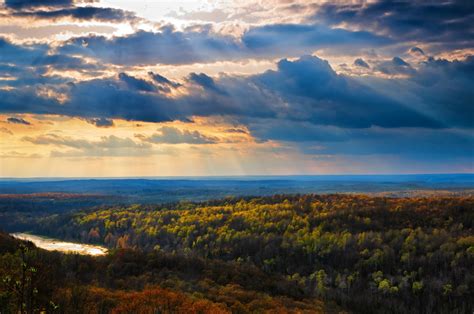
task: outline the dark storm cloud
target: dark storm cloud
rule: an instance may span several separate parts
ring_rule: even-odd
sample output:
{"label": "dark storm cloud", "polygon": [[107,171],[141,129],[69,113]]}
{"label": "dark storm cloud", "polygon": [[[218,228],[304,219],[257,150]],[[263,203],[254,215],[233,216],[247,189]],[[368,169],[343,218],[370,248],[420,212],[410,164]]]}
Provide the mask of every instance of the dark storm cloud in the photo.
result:
{"label": "dark storm cloud", "polygon": [[5,7],[9,9],[9,16],[51,20],[66,18],[77,20],[92,20],[108,22],[132,21],[139,20],[133,12],[113,8],[89,6],[75,6],[74,1],[70,0],[5,0]]}
{"label": "dark storm cloud", "polygon": [[163,87],[170,87],[177,88],[181,86],[181,84],[174,82],[171,81],[165,77],[159,74],[151,72],[149,72],[148,75],[158,84]]}
{"label": "dark storm cloud", "polygon": [[148,75],[153,81],[157,90],[164,93],[170,93],[172,89],[176,89],[182,86],[180,83],[175,82],[171,81],[162,75],[151,72],[148,72]]}
{"label": "dark storm cloud", "polygon": [[[188,121],[190,116],[235,115],[243,116],[247,115],[262,116],[275,115],[270,109],[271,105],[264,102],[269,98],[264,98],[255,91],[247,90],[239,92],[244,93],[256,93],[252,99],[237,99],[217,93],[213,90],[202,89],[185,96],[177,98],[170,98],[158,93],[149,93],[136,88],[130,88],[129,84],[121,80],[109,79],[98,79],[64,85],[68,98],[66,102],[60,105],[56,99],[40,97],[33,87],[9,90],[0,90],[0,112],[6,113],[10,112],[23,113],[55,114],[79,117],[90,119],[95,118],[118,119],[151,122],[161,122],[177,120]],[[262,107],[254,107],[253,99],[257,99],[262,103]]]}
{"label": "dark storm cloud", "polygon": [[16,124],[31,125],[31,123],[22,118],[13,117],[9,117],[8,119],[7,117],[7,122],[9,123]]}
{"label": "dark storm cloud", "polygon": [[26,89],[28,87],[35,86],[34,88],[41,86],[42,83],[45,88],[46,86],[52,90],[56,90],[58,91],[63,87],[59,84],[64,84],[68,82],[68,80],[62,77],[54,75],[50,76],[44,76],[44,70],[33,69],[26,69],[21,67],[17,70],[22,71],[17,74],[10,77],[10,80],[4,81],[0,79],[0,87],[17,88],[25,89],[25,94],[30,93]]}
{"label": "dark storm cloud", "polygon": [[214,80],[210,77],[207,75],[203,73],[195,74],[197,73],[191,73],[189,76],[189,80],[197,84],[207,90],[215,92],[219,94],[225,94],[225,92],[216,85]]}
{"label": "dark storm cloud", "polygon": [[375,69],[385,74],[392,75],[401,74],[408,75],[412,75],[416,72],[414,68],[409,64],[399,57],[395,57],[391,60],[382,62],[375,67]]}
{"label": "dark storm cloud", "polygon": [[328,2],[320,6],[314,18],[318,21],[323,21],[330,25],[338,25],[342,23],[359,27],[379,33],[384,33],[397,40],[416,40],[422,42],[429,42],[448,43],[452,46],[461,47],[471,47],[474,40],[474,5],[472,1],[459,0],[447,1],[398,1],[383,0],[374,2],[359,2],[355,4],[351,3],[347,4]]}
{"label": "dark storm cloud", "polygon": [[425,55],[424,51],[421,48],[417,47],[412,47],[410,50],[411,53],[416,54]]}
{"label": "dark storm cloud", "polygon": [[[55,58],[70,58],[64,62],[70,62],[79,56],[88,57],[95,60],[119,65],[174,64],[187,64],[201,62],[212,62],[226,60],[236,60],[252,58],[287,57],[295,57],[312,53],[317,49],[343,49],[347,52],[387,45],[393,43],[390,39],[362,31],[352,31],[318,25],[277,24],[258,27],[252,27],[239,38],[213,33],[209,27],[189,28],[182,31],[178,31],[169,26],[163,27],[157,32],[141,31],[119,37],[109,38],[105,36],[91,35],[73,38],[61,43],[54,49],[46,45],[38,45],[20,46],[11,44],[4,40],[0,41],[0,49],[7,50],[14,61],[20,62],[20,58],[23,54],[23,62],[27,62],[38,57],[46,58],[45,52],[54,51]],[[53,18],[67,12],[82,12],[74,16],[89,19],[100,16],[104,18],[125,17],[124,12],[106,11],[108,8],[83,7],[74,7],[51,11],[20,11],[16,13],[26,15],[31,14],[38,15],[43,13],[45,17]],[[80,59],[75,59],[76,63],[80,63]]]}
{"label": "dark storm cloud", "polygon": [[411,84],[406,85],[407,91],[421,98],[427,110],[432,112],[443,120],[446,124],[461,127],[474,128],[474,108],[473,104],[474,94],[474,56],[469,56],[465,60],[461,61],[456,60],[452,61],[430,58],[417,70],[417,74],[408,79]]}
{"label": "dark storm cloud", "polygon": [[119,75],[119,79],[127,84],[128,87],[139,91],[152,92],[156,91],[156,87],[151,83],[147,81],[142,79],[138,79],[125,73],[120,73]]}
{"label": "dark storm cloud", "polygon": [[96,118],[92,119],[87,119],[86,121],[98,127],[102,128],[106,128],[114,126],[114,124],[113,120],[104,118]]}
{"label": "dark storm cloud", "polygon": [[67,103],[60,104],[56,99],[41,97],[33,87],[9,90],[0,90],[0,112],[5,113],[22,113],[55,114],[87,118],[101,118],[108,119],[119,118],[128,120],[158,122],[175,120],[181,118],[176,113],[175,105],[173,101],[155,94],[153,96],[144,94],[136,90],[129,89],[123,82],[114,80],[92,80],[65,86],[68,97]]}
{"label": "dark storm cloud", "polygon": [[[108,38],[104,36],[91,35],[73,38],[58,45],[56,54],[66,57],[71,55],[78,56],[85,56],[108,63],[123,65],[166,64],[186,64],[200,62],[213,62],[223,60],[234,60],[250,58],[287,57],[293,57],[311,53],[316,49],[339,49],[344,48],[345,51],[364,49],[370,47],[377,47],[393,43],[389,39],[363,31],[351,31],[319,25],[277,24],[258,27],[252,27],[239,38],[213,33],[209,27],[189,28],[182,31],[178,31],[169,26],[163,27],[157,32],[139,31],[132,34],[119,37]],[[109,8],[85,7],[71,7],[51,11],[19,11],[12,14],[50,18],[55,18],[66,16],[83,19],[97,19],[101,20],[131,18],[131,13]],[[46,45],[22,47],[11,45],[12,54],[24,54],[26,60],[30,60],[33,53],[41,54],[52,49]]]}
{"label": "dark storm cloud", "polygon": [[31,65],[32,60],[36,60],[40,58],[44,58],[49,49],[48,45],[16,45],[3,38],[0,37],[0,63],[12,65]]}
{"label": "dark storm cloud", "polygon": [[360,67],[367,68],[367,69],[371,67],[363,60],[364,59],[358,58],[354,60],[354,65]]}
{"label": "dark storm cloud", "polygon": [[47,66],[51,66],[55,68],[55,69],[64,70],[68,69],[73,70],[95,70],[103,68],[95,64],[86,63],[83,59],[75,57],[64,55],[56,54],[51,55],[45,55],[31,60],[31,66],[36,67]]}
{"label": "dark storm cloud", "polygon": [[48,10],[22,11],[13,12],[12,15],[18,17],[29,17],[39,19],[47,19],[51,20],[67,18],[78,20],[93,20],[107,22],[112,22],[131,21],[138,20],[134,13],[120,9],[96,7],[86,6],[88,7],[71,7],[58,9]]}
{"label": "dark storm cloud", "polygon": [[[0,90],[0,109],[2,113],[24,113],[55,114],[79,117],[87,119],[120,119],[151,122],[160,122],[177,120],[188,121],[194,116],[218,116],[229,117],[246,126],[251,119],[274,120],[282,121],[278,133],[286,135],[287,140],[310,139],[314,136],[305,131],[308,125],[335,127],[342,129],[367,129],[375,126],[389,129],[404,128],[447,129],[456,127],[463,128],[473,128],[473,100],[474,57],[459,62],[428,58],[411,77],[396,79],[368,78],[355,78],[336,73],[327,62],[316,57],[307,56],[293,61],[281,60],[276,70],[248,77],[226,76],[216,79],[203,75],[191,74],[182,88],[188,91],[179,97],[169,97],[165,94],[150,91],[152,87],[170,81],[161,76],[154,80],[146,81],[123,74],[116,78],[92,80],[63,85],[67,100],[60,105],[56,99],[40,97],[33,86],[19,89]],[[333,140],[340,139],[344,133],[319,133],[321,142],[325,138]],[[301,123],[301,130],[297,131],[284,127],[285,123]],[[403,62],[396,59],[395,64],[403,66]]]}
{"label": "dark storm cloud", "polygon": [[392,42],[383,37],[360,31],[353,32],[348,30],[327,28],[321,25],[279,24],[252,28],[244,34],[240,40],[232,37],[212,33],[207,29],[188,29],[184,31],[177,31],[169,27],[164,27],[158,32],[139,31],[130,35],[109,39],[103,36],[91,36],[75,38],[68,41],[59,49],[64,54],[79,54],[94,57],[110,63],[127,65],[144,64],[186,64],[198,62],[211,62],[215,61],[276,56],[296,56],[312,53],[315,49],[324,48],[342,48],[355,50],[363,48],[382,46]]}
{"label": "dark storm cloud", "polygon": [[21,89],[4,90],[0,89],[0,111],[3,113],[26,113],[49,114],[59,113],[60,109],[60,105],[58,101],[50,98],[45,98],[38,96],[35,89],[30,87],[26,87]]}
{"label": "dark storm cloud", "polygon": [[250,116],[266,118],[277,116],[278,111],[284,106],[278,96],[269,91],[264,90],[261,86],[256,85],[250,78],[242,77],[229,77],[213,80],[214,86],[206,89],[205,84],[197,85],[200,88],[195,88],[196,84],[192,80],[186,87],[192,92],[181,100],[183,105],[181,112],[189,112],[190,115],[205,116],[231,116],[246,117]]}
{"label": "dark storm cloud", "polygon": [[51,48],[45,44],[29,44],[21,45],[12,43],[5,39],[0,37],[0,69],[9,75],[23,77],[30,73],[35,73],[39,75],[44,74],[46,67],[50,67],[60,70],[90,71],[103,69],[103,67],[96,64],[86,62],[82,59],[78,57],[61,54],[51,53]]}
{"label": "dark storm cloud", "polygon": [[252,28],[243,35],[242,40],[246,48],[255,54],[267,54],[272,55],[290,53],[302,54],[309,53],[311,49],[344,47],[355,50],[359,48],[374,47],[390,44],[392,41],[384,37],[375,35],[369,32],[361,31],[353,31],[337,28],[330,28],[326,26],[317,24],[308,25],[290,24],[275,24]]}
{"label": "dark storm cloud", "polygon": [[401,58],[399,57],[394,57],[392,60],[392,64],[396,66],[407,67],[411,66]]}
{"label": "dark storm cloud", "polygon": [[440,124],[418,112],[411,107],[396,100],[385,96],[368,86],[359,83],[349,77],[337,74],[330,66],[328,62],[312,56],[305,56],[294,62],[283,60],[279,62],[277,71],[269,71],[255,78],[258,83],[271,89],[278,94],[288,103],[293,104],[287,115],[295,119],[310,121],[315,124],[331,125],[354,128],[366,128],[374,125],[388,128],[418,126],[432,128],[442,127]]}
{"label": "dark storm cloud", "polygon": [[5,0],[5,6],[16,9],[21,8],[35,7],[44,6],[64,6],[71,5],[73,4],[73,0]]}
{"label": "dark storm cloud", "polygon": [[130,88],[129,84],[124,84],[122,81],[97,79],[85,82],[81,82],[73,85],[70,90],[67,106],[63,106],[63,114],[76,116],[100,118],[119,118],[127,120],[154,122],[172,121],[180,118],[176,111],[176,103],[171,99],[163,97],[158,94],[143,93],[138,88]]}
{"label": "dark storm cloud", "polygon": [[229,59],[235,58],[240,49],[234,39],[230,37],[214,34],[210,34],[206,31],[195,31],[185,32],[175,31],[170,28],[162,28],[160,32],[156,33],[152,32],[140,31],[124,37],[115,37],[111,39],[101,36],[92,36],[75,38],[68,41],[60,49],[61,53],[72,54],[80,54],[98,58],[107,62],[118,64],[130,65],[139,64],[154,64],[158,63],[169,64],[181,64],[205,61],[211,61]]}

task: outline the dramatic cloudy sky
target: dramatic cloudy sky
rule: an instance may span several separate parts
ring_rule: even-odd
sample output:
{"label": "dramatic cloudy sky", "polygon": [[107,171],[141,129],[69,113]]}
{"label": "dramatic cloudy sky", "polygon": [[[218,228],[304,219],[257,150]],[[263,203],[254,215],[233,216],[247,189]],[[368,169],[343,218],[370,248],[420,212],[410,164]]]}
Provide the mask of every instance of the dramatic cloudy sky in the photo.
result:
{"label": "dramatic cloudy sky", "polygon": [[303,0],[165,0],[4,0],[0,5],[0,176],[133,176],[364,173],[423,173],[474,172],[474,4],[473,0],[332,2]]}

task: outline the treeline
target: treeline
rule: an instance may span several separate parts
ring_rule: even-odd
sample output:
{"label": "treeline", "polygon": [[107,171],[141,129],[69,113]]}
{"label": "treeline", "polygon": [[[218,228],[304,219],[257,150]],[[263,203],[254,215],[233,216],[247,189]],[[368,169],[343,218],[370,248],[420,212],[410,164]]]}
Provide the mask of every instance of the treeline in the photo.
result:
{"label": "treeline", "polygon": [[200,257],[207,261],[223,261],[247,267],[255,267],[268,276],[277,275],[298,286],[304,298],[320,299],[336,302],[344,308],[361,313],[471,313],[474,309],[474,197],[391,198],[343,195],[277,195],[272,197],[227,199],[198,203],[187,202],[156,206],[109,207],[40,219],[34,232],[66,239],[104,244],[111,248],[124,248]]}
{"label": "treeline", "polygon": [[10,232],[29,230],[34,228],[40,218],[50,216],[56,214],[61,214],[104,204],[116,204],[120,199],[116,197],[99,195],[85,194],[51,193],[36,193],[32,194],[0,194],[0,230],[6,230]]}

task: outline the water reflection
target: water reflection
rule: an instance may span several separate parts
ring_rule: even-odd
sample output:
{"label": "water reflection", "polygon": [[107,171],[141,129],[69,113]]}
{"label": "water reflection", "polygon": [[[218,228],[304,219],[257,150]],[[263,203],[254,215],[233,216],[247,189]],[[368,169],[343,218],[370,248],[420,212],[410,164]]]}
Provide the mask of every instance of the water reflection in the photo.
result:
{"label": "water reflection", "polygon": [[95,256],[104,255],[109,251],[105,248],[100,246],[86,244],[67,242],[35,235],[23,233],[13,233],[12,236],[19,239],[33,242],[37,247],[47,250],[52,251],[58,251],[66,253],[75,253],[83,255],[90,255]]}

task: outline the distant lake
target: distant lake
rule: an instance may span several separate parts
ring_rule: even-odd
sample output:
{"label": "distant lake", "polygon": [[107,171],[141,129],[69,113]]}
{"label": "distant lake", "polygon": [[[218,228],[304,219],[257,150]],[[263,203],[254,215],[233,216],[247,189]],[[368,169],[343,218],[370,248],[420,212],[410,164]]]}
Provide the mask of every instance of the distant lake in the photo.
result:
{"label": "distant lake", "polygon": [[83,255],[89,255],[96,256],[103,255],[107,254],[108,250],[103,247],[94,245],[77,243],[70,242],[66,242],[59,240],[36,235],[29,234],[25,233],[13,233],[12,236],[16,238],[21,240],[25,240],[33,242],[37,247],[50,251],[59,251],[65,253],[75,253]]}

